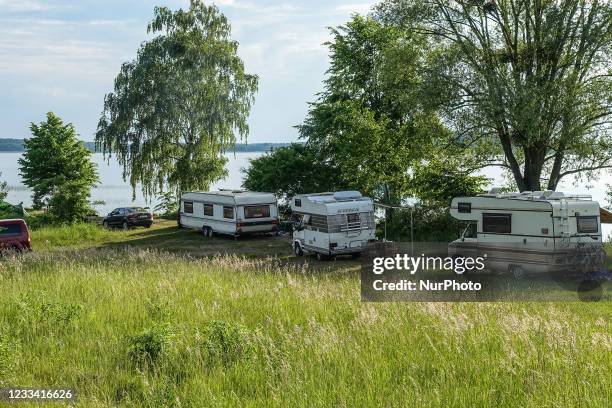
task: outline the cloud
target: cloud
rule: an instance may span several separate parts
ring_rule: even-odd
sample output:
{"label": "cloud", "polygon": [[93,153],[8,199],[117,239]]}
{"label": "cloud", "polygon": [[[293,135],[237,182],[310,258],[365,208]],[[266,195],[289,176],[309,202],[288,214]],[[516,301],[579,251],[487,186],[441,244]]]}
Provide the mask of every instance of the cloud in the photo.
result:
{"label": "cloud", "polygon": [[354,13],[365,14],[371,11],[372,7],[377,3],[372,1],[371,2],[352,4],[348,4],[337,6],[334,10],[340,13],[346,13],[350,14]]}
{"label": "cloud", "polygon": [[59,6],[49,4],[37,1],[31,0],[0,0],[0,8],[8,12],[16,13],[39,12],[46,11],[59,8]]}

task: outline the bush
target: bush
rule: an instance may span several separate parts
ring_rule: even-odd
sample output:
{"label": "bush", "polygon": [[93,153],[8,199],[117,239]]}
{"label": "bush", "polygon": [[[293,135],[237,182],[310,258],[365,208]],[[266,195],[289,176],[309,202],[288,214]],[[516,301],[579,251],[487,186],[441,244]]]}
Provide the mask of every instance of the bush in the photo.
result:
{"label": "bush", "polygon": [[[449,242],[458,238],[461,231],[461,223],[450,215],[450,209],[444,206],[420,205],[416,205],[412,214],[413,234],[415,242]],[[392,215],[388,218],[386,227],[387,233],[387,239],[398,241],[409,241],[411,237],[410,210],[395,210]],[[380,227],[384,228],[384,224]]]}
{"label": "bush", "polygon": [[159,362],[162,357],[168,352],[172,345],[175,334],[171,327],[167,324],[159,324],[145,330],[138,334],[128,338],[128,355],[131,361],[138,365],[147,364],[154,365]]}
{"label": "bush", "polygon": [[254,350],[248,330],[241,325],[222,321],[211,321],[204,327],[203,334],[203,340],[201,345],[207,359],[207,363],[211,366],[215,366],[220,364],[227,367],[241,360],[249,358]]}

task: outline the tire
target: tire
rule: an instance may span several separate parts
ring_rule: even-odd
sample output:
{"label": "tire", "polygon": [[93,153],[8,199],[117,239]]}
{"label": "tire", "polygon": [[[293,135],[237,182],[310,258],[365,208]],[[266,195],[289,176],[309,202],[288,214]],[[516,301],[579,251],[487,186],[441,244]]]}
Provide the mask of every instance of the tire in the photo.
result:
{"label": "tire", "polygon": [[514,278],[518,280],[523,279],[526,275],[526,274],[523,268],[519,265],[509,265],[508,270],[513,276]]}
{"label": "tire", "polygon": [[355,253],[351,254],[351,258],[355,260],[360,258],[361,257],[361,253],[357,252],[359,253]]}
{"label": "tire", "polygon": [[124,220],[122,223],[122,228],[125,232],[126,231],[129,229],[129,225],[127,221]]}
{"label": "tire", "polygon": [[108,221],[104,220],[102,224],[103,228],[107,228],[107,229],[109,228]]}
{"label": "tire", "polygon": [[316,256],[318,261],[327,261],[329,259],[328,255],[323,254],[319,252],[317,252]]}
{"label": "tire", "polygon": [[149,229],[150,227],[151,229],[152,224],[145,224],[145,228]]}
{"label": "tire", "polygon": [[209,237],[209,227],[205,226],[203,226],[201,231],[203,236],[205,237]]}
{"label": "tire", "polygon": [[304,255],[304,253],[302,249],[300,244],[296,242],[295,244],[294,242],[294,253],[295,255],[300,257]]}

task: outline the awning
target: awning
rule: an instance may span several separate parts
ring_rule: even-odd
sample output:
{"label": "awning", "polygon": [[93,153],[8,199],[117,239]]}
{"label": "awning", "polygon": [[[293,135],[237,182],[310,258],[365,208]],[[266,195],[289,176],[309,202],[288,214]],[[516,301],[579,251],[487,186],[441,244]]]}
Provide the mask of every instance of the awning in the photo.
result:
{"label": "awning", "polygon": [[603,223],[612,224],[612,212],[603,208],[600,208],[600,215],[601,223]]}

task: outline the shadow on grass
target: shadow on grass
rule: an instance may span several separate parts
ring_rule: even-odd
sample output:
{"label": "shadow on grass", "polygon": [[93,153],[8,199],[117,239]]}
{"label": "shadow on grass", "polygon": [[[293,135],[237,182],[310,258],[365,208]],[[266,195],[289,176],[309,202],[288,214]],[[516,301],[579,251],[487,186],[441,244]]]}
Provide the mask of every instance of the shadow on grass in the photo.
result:
{"label": "shadow on grass", "polygon": [[209,257],[219,255],[236,255],[251,258],[260,258],[273,257],[279,259],[282,264],[307,265],[307,269],[317,273],[350,271],[355,272],[355,268],[359,268],[359,262],[353,260],[349,257],[339,257],[335,260],[319,262],[313,255],[298,257],[293,255],[290,235],[275,236],[271,235],[247,235],[235,239],[230,236],[216,234],[212,237],[205,237],[198,231],[187,229],[181,229],[169,224],[163,225],[158,225],[150,229],[132,230],[125,240],[118,242],[110,242],[103,244],[98,248],[119,249],[131,248],[148,249],[196,257]]}

